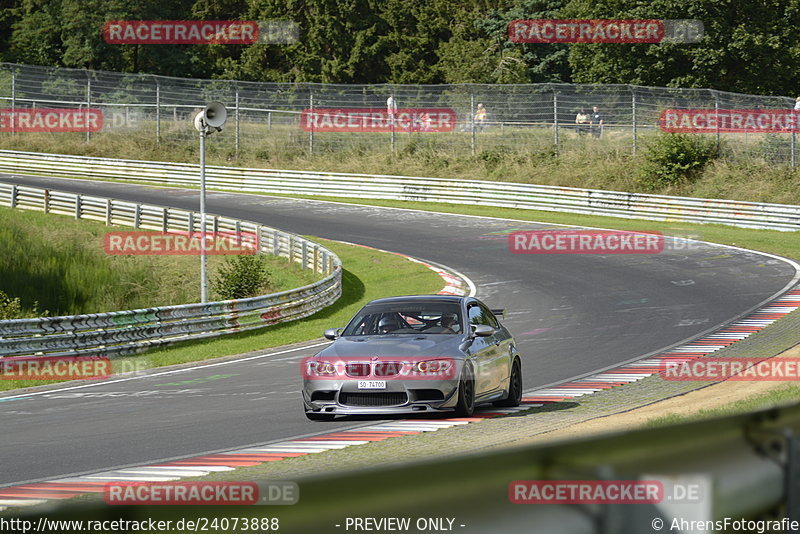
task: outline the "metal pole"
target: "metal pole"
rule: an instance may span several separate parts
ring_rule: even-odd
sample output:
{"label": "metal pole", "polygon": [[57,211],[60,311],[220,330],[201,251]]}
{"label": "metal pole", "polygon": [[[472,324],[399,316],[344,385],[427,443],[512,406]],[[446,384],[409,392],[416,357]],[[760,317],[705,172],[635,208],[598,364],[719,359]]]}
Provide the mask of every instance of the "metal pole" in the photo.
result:
{"label": "metal pole", "polygon": [[156,138],[157,144],[160,144],[161,139],[160,118],[160,83],[158,79],[159,78],[155,78],[156,84]]}
{"label": "metal pole", "polygon": [[16,72],[12,67],[11,72],[11,106],[12,110],[11,117],[11,129],[12,135],[16,134],[15,126],[16,108]]}
{"label": "metal pole", "polygon": [[237,84],[235,91],[235,121],[236,125],[235,132],[235,154],[238,159],[240,147],[240,135],[239,98],[239,89]]}
{"label": "metal pole", "polygon": [[633,155],[636,155],[637,149],[637,134],[636,111],[636,96],[635,89],[632,89],[632,119],[633,141],[633,148],[632,146]]}
{"label": "metal pole", "polygon": [[558,134],[558,107],[557,94],[554,89],[553,100],[553,114],[554,136],[554,142],[557,152],[559,143]]}
{"label": "metal pole", "polygon": [[714,92],[715,104],[715,111],[716,133],[716,137],[717,151],[719,151],[720,143],[720,137],[719,114],[719,101],[718,96],[716,92]]}
{"label": "metal pole", "polygon": [[310,101],[311,121],[311,127],[309,130],[309,145],[310,153],[313,154],[314,146],[314,125],[315,121],[314,112],[314,105],[313,94],[310,94],[309,101]]}
{"label": "metal pole", "polygon": [[91,106],[91,79],[89,71],[87,71],[87,92],[86,94],[87,106],[85,114],[86,130],[86,142],[89,142],[91,138],[91,133],[89,125],[89,109]]}
{"label": "metal pole", "polygon": [[793,130],[791,134],[791,167],[795,169],[796,163],[796,151],[795,153],[796,145],[796,131]]}
{"label": "metal pole", "polygon": [[476,148],[476,143],[475,120],[475,104],[474,95],[472,92],[470,95],[470,105],[471,127],[471,154],[475,156]]}
{"label": "metal pole", "polygon": [[205,195],[205,142],[207,126],[204,126],[200,132],[200,210],[201,220],[200,227],[201,249],[201,263],[200,267],[201,279],[201,302],[206,303],[208,299],[207,262],[205,234],[206,224]]}

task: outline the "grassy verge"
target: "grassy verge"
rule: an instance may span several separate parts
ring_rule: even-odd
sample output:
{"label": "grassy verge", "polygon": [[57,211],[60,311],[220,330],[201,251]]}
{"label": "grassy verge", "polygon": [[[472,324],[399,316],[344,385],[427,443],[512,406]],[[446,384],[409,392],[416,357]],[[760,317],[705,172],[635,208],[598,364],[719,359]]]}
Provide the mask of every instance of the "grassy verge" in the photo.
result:
{"label": "grassy verge", "polygon": [[800,398],[800,386],[792,383],[786,383],[761,394],[751,396],[717,408],[700,410],[692,414],[680,414],[672,413],[650,419],[644,426],[648,427],[666,426],[704,419],[734,415],[752,412],[758,410],[775,407],[784,404],[795,402]]}
{"label": "grassy verge", "polygon": [[[512,128],[488,130],[478,135],[475,154],[471,153],[469,132],[397,135],[396,151],[392,154],[389,135],[317,133],[314,154],[308,152],[308,135],[286,125],[267,126],[244,123],[241,129],[241,149],[236,156],[233,134],[210,137],[207,156],[208,164],[251,167],[273,168],[505,181],[737,200],[800,204],[800,191],[795,185],[800,170],[792,170],[789,165],[775,165],[771,138],[756,135],[723,137],[728,157],[714,161],[700,173],[697,180],[651,189],[643,186],[639,179],[645,168],[645,147],[656,134],[640,131],[637,155],[633,156],[631,137],[611,130],[600,139],[577,136],[571,128],[563,128],[558,152],[554,151],[552,130]],[[195,163],[198,159],[197,142],[189,122],[162,124],[163,140],[159,145],[154,139],[155,124],[143,123],[140,130],[100,133],[86,143],[83,134],[57,134],[35,133],[0,137],[0,149],[19,150],[98,156]],[[783,138],[780,153],[787,152]]]}
{"label": "grassy verge", "polygon": [[[325,329],[343,326],[359,308],[372,299],[394,295],[435,293],[442,289],[443,281],[436,273],[423,266],[396,255],[384,253],[362,247],[346,245],[314,238],[338,254],[345,267],[343,273],[343,296],[333,305],[306,319],[277,325],[253,332],[232,335],[210,341],[181,343],[165,349],[150,351],[145,354],[114,362],[115,370],[139,369],[177,364],[248,352],[318,338]],[[39,385],[43,382],[17,381],[0,381],[0,391]]]}
{"label": "grassy verge", "polygon": [[[21,306],[21,316],[35,316],[46,310],[48,315],[67,315],[142,308],[196,302],[199,296],[200,279],[198,256],[127,256],[106,254],[103,248],[103,236],[110,231],[124,229],[88,221],[76,221],[66,216],[0,208],[0,260],[0,289],[12,298],[19,297]],[[260,289],[265,293],[284,290],[309,284],[320,276],[279,258],[268,256],[264,258],[271,279]],[[226,263],[223,256],[209,256],[209,278],[213,281],[219,268]],[[211,299],[219,297],[212,284]]]}

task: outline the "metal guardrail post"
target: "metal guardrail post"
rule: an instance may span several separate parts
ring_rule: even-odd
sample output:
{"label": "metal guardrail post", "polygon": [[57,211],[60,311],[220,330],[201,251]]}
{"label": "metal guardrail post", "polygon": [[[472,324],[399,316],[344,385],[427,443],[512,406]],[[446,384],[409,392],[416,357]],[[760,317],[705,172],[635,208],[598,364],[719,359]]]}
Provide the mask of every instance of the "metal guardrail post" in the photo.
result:
{"label": "metal guardrail post", "polygon": [[313,93],[310,93],[309,96],[310,118],[309,139],[309,151],[312,155],[314,151],[314,131],[315,125],[314,104]]}
{"label": "metal guardrail post", "polygon": [[10,207],[12,208],[16,208],[17,204],[17,200],[18,188],[16,184],[14,184],[11,189],[10,198]]}
{"label": "metal guardrail post", "polygon": [[277,230],[273,231],[272,239],[273,253],[274,256],[278,257],[280,252],[280,238],[279,234]]}
{"label": "metal guardrail post", "polygon": [[314,245],[313,250],[313,271],[316,273],[320,272],[318,263],[319,257],[319,247],[316,245]]}
{"label": "metal guardrail post", "polygon": [[81,219],[82,205],[82,197],[80,194],[76,194],[75,198],[74,211],[76,221]]}
{"label": "metal guardrail post", "polygon": [[161,144],[161,137],[160,110],[161,106],[160,99],[160,82],[158,77],[154,77],[156,85],[156,140],[157,144]]}
{"label": "metal guardrail post", "polygon": [[88,143],[91,139],[91,131],[89,125],[89,109],[91,106],[91,76],[90,71],[87,70],[86,73],[87,77],[86,100],[86,110],[85,114],[86,132],[86,142]]}
{"label": "metal guardrail post", "polygon": [[107,199],[106,202],[105,218],[105,222],[106,226],[107,226],[111,225],[112,221],[112,212],[113,208],[112,203],[112,199]]}
{"label": "metal guardrail post", "polygon": [[43,203],[44,213],[49,213],[50,209],[50,191],[46,189],[44,190],[43,199]]}
{"label": "metal guardrail post", "polygon": [[[12,66],[11,71],[11,106],[12,110],[16,110],[16,71]],[[12,136],[16,134],[15,121],[15,113],[12,112],[10,122]]]}
{"label": "metal guardrail post", "polygon": [[141,204],[136,204],[134,210],[134,230],[138,230],[140,225],[141,209]]}
{"label": "metal guardrail post", "polygon": [[235,84],[235,155],[238,159],[240,148],[240,97],[238,84]]}
{"label": "metal guardrail post", "polygon": [[632,100],[631,98],[632,106],[632,145],[632,152],[635,157],[637,150],[637,126],[636,103],[636,95],[635,88],[629,86],[631,90]]}
{"label": "metal guardrail post", "polygon": [[194,212],[190,212],[188,216],[187,229],[187,230],[190,234],[194,232],[194,226],[195,228],[194,219]]}
{"label": "metal guardrail post", "polygon": [[474,93],[470,93],[470,114],[471,136],[471,154],[474,156],[476,152],[476,141],[475,118],[475,104]]}
{"label": "metal guardrail post", "polygon": [[557,153],[559,144],[559,140],[558,129],[559,131],[558,122],[558,104],[557,93],[554,87],[553,92],[553,118],[554,140],[554,144]]}
{"label": "metal guardrail post", "polygon": [[162,207],[162,231],[167,233],[169,226],[168,208],[164,207],[163,209]]}
{"label": "metal guardrail post", "polygon": [[303,241],[301,245],[301,269],[307,269],[308,257],[307,242]]}

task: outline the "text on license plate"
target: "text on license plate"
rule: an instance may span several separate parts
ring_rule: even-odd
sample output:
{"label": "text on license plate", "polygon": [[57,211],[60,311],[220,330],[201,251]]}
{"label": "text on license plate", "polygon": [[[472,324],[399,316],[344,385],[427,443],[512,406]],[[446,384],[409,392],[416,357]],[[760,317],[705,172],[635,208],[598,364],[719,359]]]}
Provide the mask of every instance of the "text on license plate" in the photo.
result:
{"label": "text on license plate", "polygon": [[358,383],[358,389],[386,389],[386,381],[368,380],[359,380]]}

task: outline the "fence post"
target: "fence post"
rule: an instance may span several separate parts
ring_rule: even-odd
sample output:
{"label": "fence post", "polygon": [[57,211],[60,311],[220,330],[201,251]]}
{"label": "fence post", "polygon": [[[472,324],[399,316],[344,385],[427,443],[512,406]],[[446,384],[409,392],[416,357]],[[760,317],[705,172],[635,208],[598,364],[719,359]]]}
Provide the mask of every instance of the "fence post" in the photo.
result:
{"label": "fence post", "polygon": [[112,221],[112,212],[113,208],[112,203],[112,199],[107,199],[106,202],[106,213],[105,222],[106,226],[110,226]]}
{"label": "fence post", "polygon": [[632,97],[632,125],[633,141],[632,152],[635,157],[637,150],[637,133],[636,100],[636,95],[635,88],[631,87]]}
{"label": "fence post", "polygon": [[163,209],[162,207],[162,231],[166,233],[168,230],[169,225],[168,224],[168,208],[164,207]]}
{"label": "fence post", "polygon": [[555,89],[553,91],[553,117],[554,139],[554,144],[556,148],[556,153],[558,150],[559,141],[558,132],[558,104],[557,93]]}
{"label": "fence post", "polygon": [[238,159],[239,156],[240,144],[240,117],[239,88],[237,83],[235,86],[235,147],[235,155]]}
{"label": "fence post", "polygon": [[796,131],[793,130],[791,134],[791,167],[795,169],[796,161],[795,151],[796,145]]}
{"label": "fence post", "polygon": [[156,86],[156,141],[159,145],[161,141],[160,114],[160,83],[158,79],[159,78],[155,78]]}
{"label": "fence post", "polygon": [[82,205],[82,197],[79,193],[75,197],[75,217],[76,221],[81,219]]}
{"label": "fence post", "polygon": [[279,256],[280,250],[280,235],[278,231],[274,229],[273,234],[273,255],[277,257]]}
{"label": "fence post", "polygon": [[302,255],[301,264],[301,269],[305,269],[307,268],[308,258],[308,251],[307,242],[303,241],[301,245],[301,257]]}
{"label": "fence post", "polygon": [[310,93],[309,99],[310,105],[310,110],[311,118],[310,122],[311,126],[309,129],[309,149],[311,154],[313,154],[314,148],[314,125],[315,121],[314,112],[314,106],[313,93]]}
{"label": "fence post", "polygon": [[14,111],[16,107],[16,72],[12,66],[11,71],[11,106],[12,110],[11,117],[11,131],[12,135],[16,135],[15,122],[15,117],[16,115]]}
{"label": "fence post", "polygon": [[137,230],[139,229],[141,217],[141,204],[137,204],[135,205],[134,214],[134,229]]}
{"label": "fence post", "polygon": [[50,208],[50,190],[46,189],[45,188],[43,195],[43,205],[44,213],[48,215]]}
{"label": "fence post", "polygon": [[268,130],[271,130],[272,128],[272,113],[270,110],[267,114],[267,120]]}
{"label": "fence post", "polygon": [[470,93],[470,108],[471,140],[471,154],[475,156],[476,148],[476,143],[475,120],[475,104],[474,93]]}
{"label": "fence post", "polygon": [[18,187],[15,183],[11,186],[11,190],[10,207],[12,208],[16,208],[17,204]]}
{"label": "fence post", "polygon": [[84,119],[86,124],[86,142],[88,143],[91,138],[91,133],[89,125],[89,109],[91,106],[91,78],[90,71],[87,70],[86,73],[87,77],[87,81],[86,100],[87,106]]}
{"label": "fence post", "polygon": [[720,137],[719,114],[719,98],[717,93],[712,89],[715,101],[715,111],[716,133],[716,139],[717,151],[719,151],[720,145]]}

